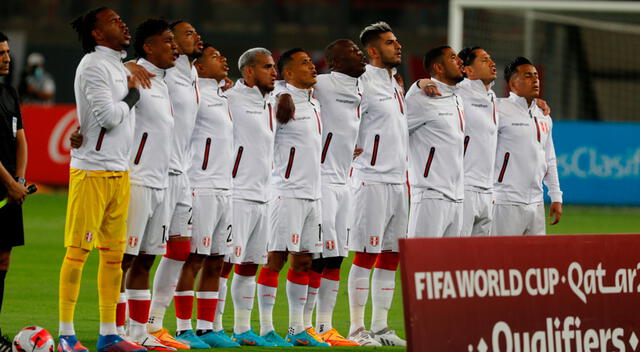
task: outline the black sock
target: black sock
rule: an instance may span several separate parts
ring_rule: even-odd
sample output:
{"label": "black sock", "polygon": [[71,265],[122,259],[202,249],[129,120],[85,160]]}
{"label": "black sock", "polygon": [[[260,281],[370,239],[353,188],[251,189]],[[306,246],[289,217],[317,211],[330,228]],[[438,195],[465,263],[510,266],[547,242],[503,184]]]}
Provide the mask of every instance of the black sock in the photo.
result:
{"label": "black sock", "polygon": [[202,330],[203,329],[199,329],[195,331],[197,336],[201,336],[209,332],[214,331],[210,329]]}
{"label": "black sock", "polygon": [[4,270],[0,270],[0,312],[2,311],[2,307],[4,292],[4,284],[7,271]]}

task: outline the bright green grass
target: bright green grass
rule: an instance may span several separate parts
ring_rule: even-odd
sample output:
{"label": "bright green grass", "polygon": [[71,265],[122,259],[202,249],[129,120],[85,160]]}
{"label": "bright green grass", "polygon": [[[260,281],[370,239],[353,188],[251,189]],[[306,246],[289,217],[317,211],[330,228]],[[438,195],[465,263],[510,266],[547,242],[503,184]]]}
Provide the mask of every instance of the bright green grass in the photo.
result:
{"label": "bright green grass", "polygon": [[[0,320],[0,325],[4,332],[12,336],[22,327],[33,324],[42,326],[49,330],[53,335],[57,335],[57,324],[58,272],[64,252],[63,245],[63,234],[66,205],[66,194],[54,194],[52,195],[32,195],[24,206],[27,245],[14,249],[11,268],[6,283],[5,300]],[[548,229],[553,234],[599,233],[640,233],[640,208],[619,208],[566,206],[562,220],[559,224]],[[97,254],[93,253],[85,267],[79,301],[76,311],[76,329],[79,339],[88,347],[93,350],[96,342],[98,326],[96,279],[97,261]],[[342,271],[342,282],[334,315],[334,325],[343,335],[347,333],[349,325],[349,315],[346,279],[352,258],[346,261]],[[288,316],[283,273],[277,303],[274,312],[274,320],[278,333],[282,335],[286,334]],[[400,336],[404,336],[401,290],[397,289],[395,294],[394,303],[389,315],[390,328],[397,330]],[[223,324],[228,332],[233,328],[233,308],[229,295]],[[175,315],[171,308],[166,315],[165,324],[172,332],[175,328]],[[252,322],[254,329],[259,330],[258,313],[255,307]],[[399,351],[403,349],[386,347],[377,350]],[[260,351],[259,347],[235,350]],[[354,349],[333,347],[332,351]],[[370,318],[370,305],[367,310],[367,325]],[[398,288],[401,282],[398,276]]]}

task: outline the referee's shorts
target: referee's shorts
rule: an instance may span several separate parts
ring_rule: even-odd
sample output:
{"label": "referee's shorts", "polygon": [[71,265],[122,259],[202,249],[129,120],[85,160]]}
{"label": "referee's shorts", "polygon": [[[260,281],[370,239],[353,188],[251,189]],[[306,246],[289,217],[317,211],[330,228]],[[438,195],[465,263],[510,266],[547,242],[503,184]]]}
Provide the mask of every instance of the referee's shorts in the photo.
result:
{"label": "referee's shorts", "polygon": [[96,171],[80,170],[71,168],[70,177],[65,232],[65,247],[76,247],[88,250],[95,248],[109,250],[124,250],[126,238],[126,221],[128,212],[129,194],[130,190],[129,183],[129,175],[127,171]]}
{"label": "referee's shorts", "polygon": [[[11,250],[12,247],[20,246],[24,244],[24,236],[23,223],[22,208],[20,204],[16,203],[8,203],[2,208],[0,208],[0,223],[2,226],[0,229],[0,251],[5,250]],[[6,192],[2,198],[6,197]]]}

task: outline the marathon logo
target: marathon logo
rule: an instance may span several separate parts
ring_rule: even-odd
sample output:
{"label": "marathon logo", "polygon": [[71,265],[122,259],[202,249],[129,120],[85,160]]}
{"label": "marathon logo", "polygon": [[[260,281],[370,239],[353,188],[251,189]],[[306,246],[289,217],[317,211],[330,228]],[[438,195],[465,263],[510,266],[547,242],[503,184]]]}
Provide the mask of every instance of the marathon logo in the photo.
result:
{"label": "marathon logo", "polygon": [[352,104],[356,103],[355,101],[342,99],[336,98],[336,102],[348,104]]}
{"label": "marathon logo", "polygon": [[488,105],[484,104],[482,104],[472,103],[471,106],[482,108],[488,108]]}

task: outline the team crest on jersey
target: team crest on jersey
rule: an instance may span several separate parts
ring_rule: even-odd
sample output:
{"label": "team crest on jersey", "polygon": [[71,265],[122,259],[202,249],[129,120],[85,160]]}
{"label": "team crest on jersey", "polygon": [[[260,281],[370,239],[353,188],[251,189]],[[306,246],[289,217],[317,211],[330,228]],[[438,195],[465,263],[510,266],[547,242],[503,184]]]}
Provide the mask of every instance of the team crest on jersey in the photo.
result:
{"label": "team crest on jersey", "polygon": [[205,247],[209,247],[211,244],[211,238],[206,237],[204,238],[203,239],[203,246]]}
{"label": "team crest on jersey", "polygon": [[325,243],[326,249],[331,250],[335,249],[335,241],[331,240],[327,240]]}
{"label": "team crest on jersey", "polygon": [[379,236],[370,236],[370,244],[375,247],[379,244]]}
{"label": "team crest on jersey", "polygon": [[93,233],[91,232],[86,232],[85,237],[85,241],[89,243],[92,241],[93,237]]}
{"label": "team crest on jersey", "polygon": [[294,234],[296,233],[292,234],[292,238],[291,240],[293,244],[298,244],[300,240],[300,234]]}
{"label": "team crest on jersey", "polygon": [[237,257],[239,257],[240,256],[242,252],[242,248],[239,246],[235,246],[234,252]]}
{"label": "team crest on jersey", "polygon": [[138,237],[132,236],[130,236],[128,240],[128,243],[129,247],[136,247],[138,242]]}

